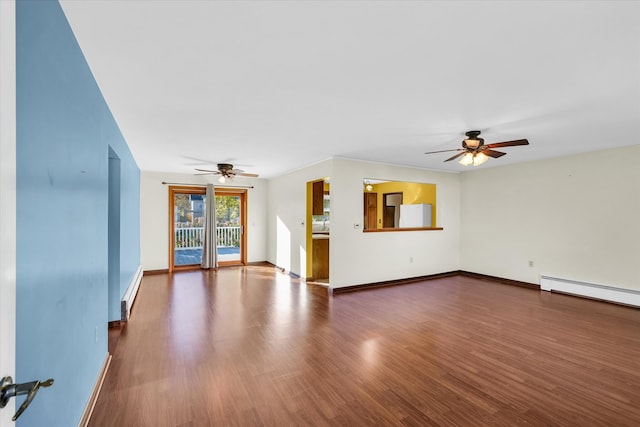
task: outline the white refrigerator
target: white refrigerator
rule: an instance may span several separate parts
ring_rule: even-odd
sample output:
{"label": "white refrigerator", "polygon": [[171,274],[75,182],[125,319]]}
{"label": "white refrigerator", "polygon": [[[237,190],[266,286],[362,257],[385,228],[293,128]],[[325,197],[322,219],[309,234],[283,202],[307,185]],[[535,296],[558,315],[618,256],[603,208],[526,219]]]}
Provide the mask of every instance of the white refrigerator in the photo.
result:
{"label": "white refrigerator", "polygon": [[425,227],[432,227],[432,204],[402,204],[400,207],[400,211],[399,228]]}

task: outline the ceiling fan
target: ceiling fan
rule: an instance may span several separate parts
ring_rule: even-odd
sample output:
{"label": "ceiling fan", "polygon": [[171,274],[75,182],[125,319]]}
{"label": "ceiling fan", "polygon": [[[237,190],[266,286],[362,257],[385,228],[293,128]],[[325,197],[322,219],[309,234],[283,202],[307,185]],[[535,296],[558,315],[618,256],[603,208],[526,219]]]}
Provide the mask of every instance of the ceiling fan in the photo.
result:
{"label": "ceiling fan", "polygon": [[424,154],[431,154],[445,152],[458,151],[459,153],[445,160],[445,162],[454,160],[461,157],[459,163],[465,166],[472,165],[477,166],[487,161],[489,157],[498,158],[506,154],[504,152],[493,150],[494,148],[509,147],[514,146],[529,145],[528,139],[523,139],[494,143],[484,145],[484,139],[479,137],[481,131],[474,130],[464,133],[468,137],[462,141],[462,148],[429,152]]}
{"label": "ceiling fan", "polygon": [[233,164],[223,163],[217,163],[217,170],[212,170],[202,169],[196,168],[195,170],[200,172],[204,175],[209,174],[220,175],[219,182],[224,183],[227,179],[232,180],[235,176],[251,177],[256,178],[259,176],[258,174],[246,173],[242,170],[238,169],[234,169]]}

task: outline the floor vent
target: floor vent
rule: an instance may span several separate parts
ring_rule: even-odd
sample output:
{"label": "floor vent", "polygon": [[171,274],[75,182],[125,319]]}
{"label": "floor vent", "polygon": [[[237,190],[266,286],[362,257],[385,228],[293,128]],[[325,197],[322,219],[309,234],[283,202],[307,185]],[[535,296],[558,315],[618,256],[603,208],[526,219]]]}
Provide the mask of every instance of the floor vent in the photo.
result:
{"label": "floor vent", "polygon": [[608,301],[614,302],[631,306],[640,307],[640,291],[633,290],[583,282],[547,276],[542,275],[540,283],[541,290],[554,291]]}

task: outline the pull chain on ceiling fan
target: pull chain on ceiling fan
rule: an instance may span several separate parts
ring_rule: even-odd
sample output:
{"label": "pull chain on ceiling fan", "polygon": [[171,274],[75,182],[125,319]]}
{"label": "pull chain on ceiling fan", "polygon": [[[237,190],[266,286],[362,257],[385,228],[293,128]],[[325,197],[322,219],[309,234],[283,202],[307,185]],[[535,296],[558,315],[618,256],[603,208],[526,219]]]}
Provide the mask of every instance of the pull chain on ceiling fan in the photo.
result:
{"label": "pull chain on ceiling fan", "polygon": [[459,163],[465,166],[471,165],[476,166],[480,165],[487,161],[489,157],[496,158],[506,155],[504,152],[493,150],[493,148],[509,147],[514,146],[529,145],[528,139],[523,139],[494,143],[485,145],[483,138],[479,137],[481,131],[475,130],[464,133],[468,137],[462,141],[462,148],[458,149],[443,150],[424,153],[427,154],[432,154],[445,152],[458,151],[459,153],[445,160],[445,162],[454,160],[460,158]]}

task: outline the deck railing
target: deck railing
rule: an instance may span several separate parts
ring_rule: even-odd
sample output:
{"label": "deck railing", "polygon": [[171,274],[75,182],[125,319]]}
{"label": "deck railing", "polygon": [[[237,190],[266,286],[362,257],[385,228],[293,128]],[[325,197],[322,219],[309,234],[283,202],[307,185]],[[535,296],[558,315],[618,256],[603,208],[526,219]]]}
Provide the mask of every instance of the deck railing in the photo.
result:
{"label": "deck railing", "polygon": [[[204,239],[204,227],[184,227],[180,228],[176,227],[174,230],[174,240],[176,249],[198,249],[203,247]],[[216,243],[217,247],[239,247],[241,234],[241,226],[233,226],[231,227],[216,227]]]}

